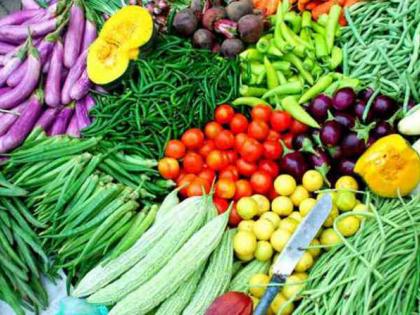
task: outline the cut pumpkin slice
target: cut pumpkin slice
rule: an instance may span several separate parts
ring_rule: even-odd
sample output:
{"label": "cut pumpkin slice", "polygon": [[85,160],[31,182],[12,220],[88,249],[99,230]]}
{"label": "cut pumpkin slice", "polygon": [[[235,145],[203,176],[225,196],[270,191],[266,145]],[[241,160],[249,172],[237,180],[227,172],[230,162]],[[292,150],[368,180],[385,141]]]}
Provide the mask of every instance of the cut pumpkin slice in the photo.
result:
{"label": "cut pumpkin slice", "polygon": [[139,6],[131,5],[124,7],[115,13],[104,25],[99,36],[108,42],[120,46],[124,46],[128,49],[140,47],[149,42],[153,34],[153,20],[151,15],[148,10]]}
{"label": "cut pumpkin slice", "polygon": [[89,48],[87,60],[87,71],[90,80],[97,84],[107,84],[117,79],[124,74],[129,64],[129,51],[116,45],[110,43],[98,37]]}

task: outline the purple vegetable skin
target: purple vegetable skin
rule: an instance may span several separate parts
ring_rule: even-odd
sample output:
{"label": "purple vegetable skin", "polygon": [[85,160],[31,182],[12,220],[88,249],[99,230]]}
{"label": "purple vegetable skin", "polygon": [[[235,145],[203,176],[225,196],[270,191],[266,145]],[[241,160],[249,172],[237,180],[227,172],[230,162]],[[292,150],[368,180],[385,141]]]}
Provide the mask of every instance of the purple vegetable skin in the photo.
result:
{"label": "purple vegetable skin", "polygon": [[60,135],[65,133],[67,129],[69,123],[74,111],[74,109],[69,107],[65,107],[67,108],[62,109],[60,113],[59,113],[48,134],[51,136]]}
{"label": "purple vegetable skin", "polygon": [[86,96],[89,91],[91,87],[91,82],[89,79],[88,74],[86,69],[85,69],[80,77],[71,88],[70,93],[70,97],[74,100],[79,100]]}
{"label": "purple vegetable skin", "polygon": [[80,138],[80,131],[76,114],[73,114],[68,127],[66,131],[66,135],[67,134],[70,136]]}
{"label": "purple vegetable skin", "polygon": [[0,96],[0,108],[4,109],[8,109],[13,108],[29,96],[34,90],[38,82],[41,70],[41,63],[36,49],[31,48],[28,57],[28,64],[27,71],[25,75],[19,84],[14,88],[8,92]]}
{"label": "purple vegetable skin", "polygon": [[31,131],[35,124],[42,111],[42,107],[41,103],[37,97],[32,97],[26,106],[22,113],[6,134],[0,137],[0,153],[4,153],[13,149],[20,145]]}
{"label": "purple vegetable skin", "polygon": [[27,25],[25,26],[36,24],[40,24],[38,23],[44,22],[49,19],[49,15],[48,17],[47,12],[48,11],[42,10],[42,12],[38,13],[38,14],[22,23],[21,25]]}
{"label": "purple vegetable skin", "polygon": [[342,155],[345,157],[356,157],[364,152],[366,146],[363,140],[359,138],[358,138],[357,134],[352,132],[345,136],[340,146],[342,151]]}
{"label": "purple vegetable skin", "polygon": [[39,9],[40,7],[40,5],[34,0],[24,0],[20,1],[22,2],[22,7],[25,9]]}
{"label": "purple vegetable skin", "polygon": [[337,122],[333,120],[329,121],[327,121],[323,126],[320,132],[320,136],[322,143],[328,146],[334,146],[338,144],[342,137],[342,126]]}
{"label": "purple vegetable skin", "polygon": [[0,88],[0,96],[10,91],[12,89],[9,87],[2,87],[4,88]]}
{"label": "purple vegetable skin", "polygon": [[306,162],[302,153],[296,151],[294,152],[288,153],[282,157],[280,164],[280,168],[283,172],[291,175],[297,179],[301,179],[304,173],[309,169],[308,166],[307,162]]}
{"label": "purple vegetable skin", "polygon": [[82,44],[81,49],[82,52],[89,48],[89,47],[94,40],[96,39],[97,35],[97,31],[95,23],[87,19],[85,24],[83,40]]}
{"label": "purple vegetable skin", "polygon": [[9,60],[6,64],[0,71],[0,87],[2,87],[6,82],[11,74],[22,64],[24,56],[25,56],[25,50],[22,48],[17,54],[17,55]]}
{"label": "purple vegetable skin", "polygon": [[332,107],[332,102],[331,98],[326,95],[322,94],[320,94],[312,100],[312,101],[309,105],[308,109],[311,115],[319,122],[323,121],[327,118],[328,114],[328,110]]}
{"label": "purple vegetable skin", "polygon": [[49,71],[51,61],[49,58],[43,65],[42,69],[42,73],[45,74],[47,74]]}
{"label": "purple vegetable skin", "polygon": [[79,129],[82,130],[87,127],[91,124],[91,121],[89,117],[89,111],[86,105],[86,99],[79,101],[76,104],[76,113]]}
{"label": "purple vegetable skin", "polygon": [[14,43],[23,41],[27,38],[29,29],[33,37],[37,37],[45,35],[53,31],[57,26],[57,18],[53,18],[53,19],[42,22],[38,24],[26,25],[22,25],[14,26],[16,25],[5,26],[0,28],[0,40],[9,42]]}
{"label": "purple vegetable skin", "polygon": [[96,104],[95,100],[91,95],[87,95],[85,99],[84,98],[84,102],[86,106],[88,112],[89,112],[93,109]]}
{"label": "purple vegetable skin", "polygon": [[7,43],[1,42],[0,43],[0,54],[4,54],[4,55],[10,52],[15,49],[15,46]]}
{"label": "purple vegetable skin", "polygon": [[6,16],[0,19],[0,27],[8,25],[18,25],[31,18],[43,11],[44,10],[36,9],[32,9],[28,10],[25,10],[17,11]]}
{"label": "purple vegetable skin", "polygon": [[61,95],[61,101],[63,105],[67,104],[71,101],[70,92],[71,89],[74,83],[79,79],[86,67],[86,62],[87,50],[85,50],[79,57],[73,67],[71,67],[66,79],[62,88]]}
{"label": "purple vegetable skin", "polygon": [[2,136],[7,133],[9,129],[18,118],[25,108],[30,101],[28,100],[15,108],[12,113],[4,113],[0,118],[0,136]]}
{"label": "purple vegetable skin", "polygon": [[84,20],[84,11],[79,2],[77,0],[72,6],[70,10],[70,18],[67,32],[65,36],[64,47],[64,65],[70,69],[75,63],[80,53],[83,39],[85,21]]}
{"label": "purple vegetable skin", "polygon": [[38,120],[35,125],[35,127],[41,127],[44,131],[48,130],[50,126],[51,126],[59,112],[60,112],[60,108],[56,107],[57,108],[49,108],[46,110],[44,112]]}
{"label": "purple vegetable skin", "polygon": [[61,100],[61,75],[63,63],[63,45],[59,40],[54,47],[45,86],[45,102],[50,106],[54,106],[54,107],[59,105]]}

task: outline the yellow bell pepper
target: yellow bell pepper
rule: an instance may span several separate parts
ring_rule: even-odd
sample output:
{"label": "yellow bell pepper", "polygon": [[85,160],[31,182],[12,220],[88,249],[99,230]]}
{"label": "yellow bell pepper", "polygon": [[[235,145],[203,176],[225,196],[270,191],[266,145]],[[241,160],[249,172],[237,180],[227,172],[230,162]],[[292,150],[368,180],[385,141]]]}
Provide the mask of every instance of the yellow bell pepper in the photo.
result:
{"label": "yellow bell pepper", "polygon": [[393,134],[382,138],[375,142],[358,160],[355,166],[354,171],[362,177],[372,191],[383,197],[396,197],[399,195],[404,196],[409,194],[416,186],[420,180],[420,158],[418,154],[403,137],[397,134]]}

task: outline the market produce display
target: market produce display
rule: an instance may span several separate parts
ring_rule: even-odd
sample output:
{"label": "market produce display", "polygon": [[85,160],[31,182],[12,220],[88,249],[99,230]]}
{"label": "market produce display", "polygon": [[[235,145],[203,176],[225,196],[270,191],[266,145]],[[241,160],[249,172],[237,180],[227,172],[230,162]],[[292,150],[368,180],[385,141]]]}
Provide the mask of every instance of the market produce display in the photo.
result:
{"label": "market produce display", "polygon": [[0,297],[17,315],[42,314],[52,301],[44,287],[46,281],[56,282],[65,273],[69,298],[60,308],[79,315],[76,307],[97,308],[110,315],[178,315],[401,314],[419,313],[420,258],[419,237],[420,215],[420,116],[419,92],[420,2],[415,0],[393,1],[329,0],[173,0],[109,0],[22,0],[22,9],[0,18]]}

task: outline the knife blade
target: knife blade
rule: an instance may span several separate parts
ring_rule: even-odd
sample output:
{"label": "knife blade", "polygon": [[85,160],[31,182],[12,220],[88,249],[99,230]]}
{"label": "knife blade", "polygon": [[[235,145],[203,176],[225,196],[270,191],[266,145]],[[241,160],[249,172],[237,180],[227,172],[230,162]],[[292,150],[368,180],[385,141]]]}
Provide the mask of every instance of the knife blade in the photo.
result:
{"label": "knife blade", "polygon": [[265,292],[254,312],[254,315],[265,315],[271,303],[279,291],[282,285],[286,280],[288,276],[292,273],[303,254],[312,241],[327,218],[332,209],[332,198],[330,194],[325,194],[315,205],[308,215],[303,219],[294,233],[277,259],[274,263],[273,270],[273,275]]}

